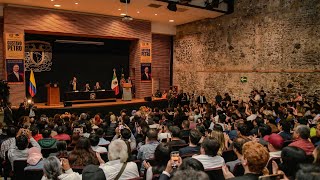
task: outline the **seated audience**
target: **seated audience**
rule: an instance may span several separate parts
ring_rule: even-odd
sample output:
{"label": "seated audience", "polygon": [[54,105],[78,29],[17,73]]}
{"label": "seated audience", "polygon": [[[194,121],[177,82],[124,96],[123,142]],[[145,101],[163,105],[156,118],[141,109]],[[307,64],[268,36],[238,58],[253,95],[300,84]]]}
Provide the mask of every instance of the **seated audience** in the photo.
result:
{"label": "seated audience", "polygon": [[320,146],[317,146],[314,150],[312,154],[314,158],[314,159],[313,163],[317,165],[320,165]]}
{"label": "seated audience", "polygon": [[36,147],[33,147],[28,150],[28,156],[27,160],[28,166],[23,169],[26,170],[32,170],[43,169],[44,161],[43,157],[41,153],[41,149],[40,149]]}
{"label": "seated audience", "polygon": [[308,165],[301,166],[301,168],[296,174],[296,179],[299,180],[316,180],[320,179],[320,167],[318,165],[310,164],[306,164]]}
{"label": "seated audience", "polygon": [[159,142],[169,142],[168,138],[169,139],[173,138],[172,137],[168,127],[169,123],[165,122],[164,121],[160,127],[161,129],[159,131],[158,138]]}
{"label": "seated audience", "polygon": [[27,159],[28,155],[29,145],[29,139],[32,146],[41,149],[40,145],[36,142],[32,136],[31,132],[29,130],[21,128],[18,132],[17,135],[15,142],[16,143],[12,143],[10,148],[8,151],[8,157],[12,167],[13,167],[13,161],[20,159]]}
{"label": "seated audience", "polygon": [[103,138],[104,134],[104,132],[102,128],[98,128],[96,131],[96,133],[99,138],[99,144],[97,145],[105,145],[110,144],[110,141],[108,141]]}
{"label": "seated audience", "polygon": [[30,130],[32,133],[33,138],[38,142],[39,140],[43,138],[42,134],[39,133],[39,129],[35,126],[31,126],[30,129]]}
{"label": "seated audience", "polygon": [[[127,162],[128,156],[128,151],[126,143],[122,140],[120,139],[116,139],[110,143],[109,148],[108,156],[109,162],[105,163],[103,161],[99,156],[100,168],[104,171],[106,179],[130,179],[139,177],[139,172],[136,163],[132,162]],[[120,173],[121,168],[122,169],[123,169],[122,173]]]}
{"label": "seated audience", "polygon": [[223,166],[223,168],[222,168],[225,179],[229,179],[231,178],[235,180],[242,179],[240,180],[253,179],[258,179],[259,176],[263,175],[263,171],[267,164],[269,159],[269,154],[267,150],[264,146],[259,143],[250,141],[250,142],[245,143],[242,148],[243,159],[242,162],[241,162],[245,170],[245,174],[243,176],[235,177],[234,178],[233,174],[229,171],[227,166]]}
{"label": "seated audience", "polygon": [[200,150],[200,155],[195,155],[192,157],[200,161],[203,165],[205,169],[214,168],[223,166],[225,162],[223,158],[221,156],[217,155],[218,151],[219,151],[220,145],[218,141],[212,138],[207,138],[202,142]]}
{"label": "seated audience", "polygon": [[45,129],[44,129],[42,133],[43,139],[39,140],[38,142],[42,149],[43,148],[56,148],[56,146],[57,140],[53,138],[51,138],[51,129],[47,128]]}
{"label": "seated audience", "polygon": [[184,120],[181,125],[182,126],[182,130],[180,132],[179,136],[182,140],[184,137],[189,137],[190,129],[189,130],[190,124],[191,123],[187,120]]}
{"label": "seated audience", "polygon": [[106,177],[103,171],[99,166],[95,165],[88,165],[83,169],[82,174],[82,180],[106,180]]}
{"label": "seated audience", "polygon": [[99,141],[99,137],[95,134],[91,134],[90,137],[89,137],[92,150],[99,153],[107,153],[107,149],[104,147],[98,146]]}
{"label": "seated audience", "polygon": [[180,131],[180,128],[176,126],[172,126],[171,125],[170,130],[172,134],[172,137],[170,142],[168,142],[168,145],[173,146],[186,144],[186,142],[184,140],[180,139],[179,135]]}
{"label": "seated audience", "polygon": [[10,148],[14,143],[15,145],[16,140],[15,138],[17,133],[16,130],[17,129],[13,126],[9,126],[6,131],[7,133],[8,139],[4,140],[1,145],[1,152],[0,157],[3,159],[5,159],[5,154]]}
{"label": "seated audience", "polygon": [[312,155],[313,149],[314,151],[314,146],[308,139],[310,135],[310,128],[306,125],[298,125],[294,131],[293,136],[293,138],[296,140],[292,143],[288,145],[298,147],[302,149],[306,152],[307,155]]}
{"label": "seated audience", "polygon": [[89,139],[82,137],[81,137],[75,147],[73,151],[70,153],[68,158],[71,166],[85,166],[91,164],[98,165],[99,163],[95,153],[92,149],[90,143]]}
{"label": "seated audience", "polygon": [[195,130],[191,130],[189,134],[189,146],[182,148],[179,149],[179,155],[182,156],[188,154],[198,154],[200,150],[200,146],[198,146],[198,144],[200,140],[202,137],[201,133],[199,131]]}
{"label": "seated audience", "polygon": [[69,135],[65,133],[65,129],[67,129],[63,126],[59,126],[57,129],[57,134],[59,134],[53,137],[53,138],[59,141],[69,141],[71,140]]}
{"label": "seated audience", "polygon": [[134,136],[131,132],[130,128],[124,124],[123,129],[116,128],[116,134],[113,139],[114,140],[120,138],[125,141],[125,142],[129,144],[130,148],[129,151],[131,151],[135,149],[136,149],[136,140]]}
{"label": "seated audience", "polygon": [[273,158],[277,158],[281,157],[281,152],[283,145],[284,141],[282,137],[278,134],[271,134],[268,138],[268,147],[270,158],[270,159]]}
{"label": "seated audience", "polygon": [[80,175],[72,170],[69,163],[67,159],[61,159],[61,161],[56,157],[52,156],[44,160],[43,170],[44,176],[43,174],[42,180],[80,180],[82,179],[81,175]]}
{"label": "seated audience", "polygon": [[156,174],[161,174],[165,169],[168,161],[170,160],[171,156],[171,147],[165,143],[160,143],[157,147],[154,154],[154,159],[151,160],[155,163],[151,166],[151,164],[145,160],[143,163],[143,165],[147,171],[145,172],[146,174],[146,180],[152,180],[153,175]]}
{"label": "seated audience", "polygon": [[56,153],[52,153],[48,155],[51,156],[55,156],[59,158],[68,158],[69,152],[67,150],[67,145],[66,141],[58,141],[57,144],[57,151]]}
{"label": "seated audience", "polygon": [[278,124],[278,128],[280,132],[278,133],[284,140],[285,141],[292,140],[292,136],[290,132],[291,128],[291,123],[288,121],[284,120],[280,120],[280,122]]}
{"label": "seated audience", "polygon": [[243,138],[239,137],[240,138],[235,138],[233,141],[232,148],[233,146],[233,150],[237,157],[237,160],[228,162],[225,164],[228,165],[230,167],[230,171],[233,172],[235,165],[241,162],[242,156],[242,151],[243,145],[247,142],[249,141]]}
{"label": "seated audience", "polygon": [[157,140],[157,130],[153,129],[149,129],[147,133],[147,135],[145,145],[142,145],[138,151],[137,159],[144,160],[154,158],[154,153],[156,148],[159,144],[159,142]]}

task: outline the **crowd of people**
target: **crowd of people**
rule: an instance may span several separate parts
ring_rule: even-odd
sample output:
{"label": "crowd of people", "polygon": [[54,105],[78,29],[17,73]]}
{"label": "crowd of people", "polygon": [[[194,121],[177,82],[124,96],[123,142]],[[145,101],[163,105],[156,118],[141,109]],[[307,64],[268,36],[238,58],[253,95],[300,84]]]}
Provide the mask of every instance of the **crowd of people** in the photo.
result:
{"label": "crowd of people", "polygon": [[[265,93],[254,90],[251,94],[249,102],[235,101],[226,93],[224,98],[218,93],[213,102],[209,104],[203,92],[197,97],[192,97],[182,91],[173,95],[172,91],[160,95],[169,99],[169,107],[164,109],[144,107],[128,112],[125,108],[118,114],[111,112],[104,112],[97,114],[84,113],[78,114],[68,112],[49,117],[43,114],[38,117],[36,115],[31,118],[27,116],[15,117],[8,126],[2,127],[2,133],[0,137],[1,147],[0,153],[3,169],[8,169],[14,173],[14,161],[19,160],[26,160],[27,164],[25,171],[39,169],[43,170],[43,179],[109,179],[162,179],[199,179],[203,180],[216,178],[227,179],[255,179],[270,176],[288,179],[320,179],[320,169],[320,105],[316,102],[306,102],[299,93],[290,102],[268,102]],[[9,176],[8,171],[2,174]]]}

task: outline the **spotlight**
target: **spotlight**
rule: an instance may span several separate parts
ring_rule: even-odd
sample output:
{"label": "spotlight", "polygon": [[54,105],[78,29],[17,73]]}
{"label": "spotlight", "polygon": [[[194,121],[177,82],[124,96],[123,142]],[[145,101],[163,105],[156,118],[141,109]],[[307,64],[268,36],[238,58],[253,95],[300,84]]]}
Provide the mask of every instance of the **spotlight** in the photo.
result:
{"label": "spotlight", "polygon": [[167,9],[169,9],[171,11],[177,11],[177,4],[176,6],[177,3],[172,1],[168,1],[168,4]]}
{"label": "spotlight", "polygon": [[130,0],[120,0],[121,3],[125,3],[129,4],[130,2]]}

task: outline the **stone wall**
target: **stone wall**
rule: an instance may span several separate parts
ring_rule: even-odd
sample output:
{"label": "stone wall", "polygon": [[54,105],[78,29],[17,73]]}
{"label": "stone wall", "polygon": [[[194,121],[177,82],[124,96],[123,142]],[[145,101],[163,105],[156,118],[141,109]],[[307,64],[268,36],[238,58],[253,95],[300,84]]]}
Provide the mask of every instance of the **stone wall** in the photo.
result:
{"label": "stone wall", "polygon": [[[223,92],[230,92],[233,97],[246,97],[253,88],[258,89],[262,88],[267,91],[270,97],[277,99],[285,99],[297,92],[302,92],[306,97],[316,94],[320,90],[320,86],[318,82],[320,75],[320,0],[274,0],[270,1],[264,0],[237,0],[235,6],[235,11],[232,15],[227,15],[214,19],[198,21],[193,23],[182,25],[177,27],[177,35],[174,41],[173,83],[186,91],[196,91],[197,95],[202,90],[212,99],[217,91]],[[248,77],[248,83],[241,83],[240,79],[241,75]]]}

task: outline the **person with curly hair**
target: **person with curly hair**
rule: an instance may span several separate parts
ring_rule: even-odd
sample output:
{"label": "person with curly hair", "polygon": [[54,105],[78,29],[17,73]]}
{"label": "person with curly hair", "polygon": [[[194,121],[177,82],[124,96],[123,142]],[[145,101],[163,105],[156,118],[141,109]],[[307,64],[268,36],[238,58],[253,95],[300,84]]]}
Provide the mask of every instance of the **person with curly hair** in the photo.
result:
{"label": "person with curly hair", "polygon": [[81,137],[77,143],[74,150],[71,152],[68,158],[71,166],[85,166],[90,164],[99,165],[99,163],[95,153],[92,149],[90,144],[90,140],[87,138]]}

